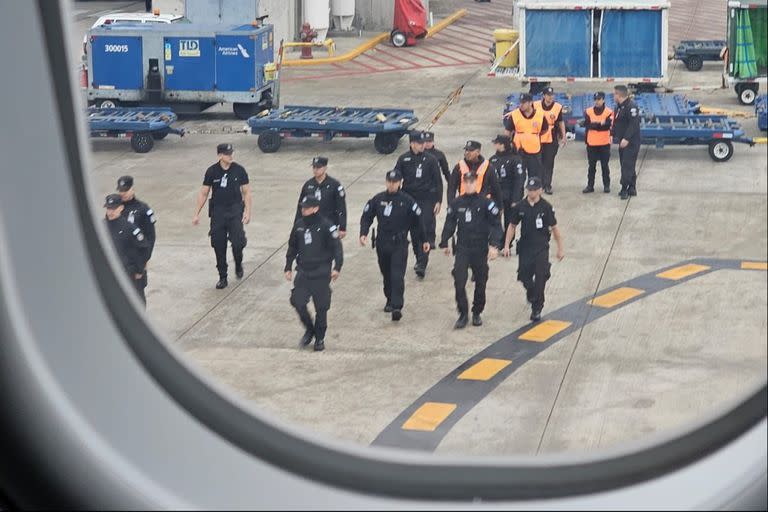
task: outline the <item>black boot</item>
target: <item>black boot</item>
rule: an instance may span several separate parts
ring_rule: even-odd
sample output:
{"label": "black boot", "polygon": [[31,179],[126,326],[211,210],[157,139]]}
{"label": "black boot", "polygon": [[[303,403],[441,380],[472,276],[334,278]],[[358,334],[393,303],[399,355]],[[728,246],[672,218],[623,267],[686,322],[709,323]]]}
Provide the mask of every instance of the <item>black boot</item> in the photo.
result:
{"label": "black boot", "polygon": [[538,308],[534,308],[536,309],[533,309],[530,317],[530,321],[537,322],[541,320],[541,314],[542,310]]}
{"label": "black boot", "polygon": [[224,277],[220,277],[220,279],[217,283],[215,288],[220,290],[226,288],[228,285],[227,276],[222,276]]}
{"label": "black boot", "polygon": [[610,185],[604,185],[604,189],[603,189],[606,194],[610,193],[611,191]]}
{"label": "black boot", "polygon": [[454,329],[462,329],[466,327],[468,323],[468,317],[466,313],[461,313],[454,326]]}
{"label": "black boot", "polygon": [[384,312],[386,313],[390,313],[394,310],[393,309],[390,303],[386,303],[385,307],[384,308]]}
{"label": "black boot", "polygon": [[402,318],[402,314],[401,310],[397,309],[393,309],[395,310],[392,310],[392,321],[398,322]]}
{"label": "black boot", "polygon": [[242,266],[243,265],[237,265],[236,268],[236,277],[238,280],[243,278],[244,274],[244,270]]}
{"label": "black boot", "polygon": [[583,189],[582,192],[582,193],[586,194],[595,192],[594,191],[594,186],[589,185]]}
{"label": "black boot", "polygon": [[310,329],[307,329],[302,337],[300,341],[300,347],[303,348],[307,347],[312,341],[314,336],[314,332]]}
{"label": "black boot", "polygon": [[321,340],[316,340],[314,346],[314,350],[315,352],[319,352],[324,350],[324,340],[319,339]]}
{"label": "black boot", "polygon": [[628,189],[628,194],[630,197],[634,197],[637,196],[637,191],[635,187],[633,186]]}
{"label": "black boot", "polygon": [[483,322],[480,314],[478,313],[473,313],[472,318],[472,325],[475,326],[482,326]]}
{"label": "black boot", "polygon": [[621,200],[627,200],[629,197],[629,193],[627,189],[623,188],[622,188],[620,192],[619,196]]}

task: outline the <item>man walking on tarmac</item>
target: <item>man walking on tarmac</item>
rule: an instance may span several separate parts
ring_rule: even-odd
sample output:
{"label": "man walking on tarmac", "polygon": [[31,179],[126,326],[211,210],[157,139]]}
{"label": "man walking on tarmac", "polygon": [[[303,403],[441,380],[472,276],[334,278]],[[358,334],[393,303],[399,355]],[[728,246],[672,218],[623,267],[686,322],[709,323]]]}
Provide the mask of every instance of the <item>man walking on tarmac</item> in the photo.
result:
{"label": "man walking on tarmac", "polygon": [[477,183],[477,193],[482,196],[491,199],[498,205],[502,205],[502,191],[498,181],[496,175],[490,167],[490,162],[481,156],[481,142],[470,140],[464,145],[464,158],[453,168],[449,182],[447,199],[450,204],[457,197],[467,193],[463,177],[470,173],[475,175]]}
{"label": "man walking on tarmac", "polygon": [[603,189],[604,193],[610,193],[610,173],[609,164],[611,149],[611,136],[610,132],[612,125],[613,111],[605,105],[605,93],[597,91],[594,95],[594,106],[585,110],[584,126],[586,131],[585,142],[587,147],[588,167],[587,185],[583,193],[593,193],[598,161],[601,165]]}
{"label": "man walking on tarmac", "polygon": [[435,136],[433,132],[427,131],[425,134],[425,152],[433,156],[437,159],[441,171],[446,181],[446,186],[450,180],[450,174],[451,170],[448,162],[445,153],[436,148],[434,142]]}
{"label": "man walking on tarmac", "polygon": [[545,193],[549,195],[553,194],[552,182],[553,178],[555,159],[560,146],[565,146],[566,142],[566,132],[565,123],[562,116],[563,106],[558,102],[554,100],[554,92],[551,87],[547,87],[543,93],[543,99],[534,103],[534,109],[541,110],[548,124],[548,128],[547,132],[541,135],[542,174],[543,188]]}
{"label": "man walking on tarmac", "polygon": [[472,308],[472,325],[477,326],[482,325],[481,315],[486,304],[486,287],[489,271],[488,261],[496,258],[502,242],[503,233],[501,228],[499,206],[493,201],[478,194],[478,179],[474,173],[470,172],[463,176],[465,193],[450,204],[439,247],[445,249],[446,255],[452,255],[448,243],[458,229],[453,272],[455,295],[459,317],[454,325],[454,329],[461,329],[467,326],[469,306],[465,288],[468,277],[468,271],[471,267],[475,282],[474,298]]}
{"label": "man walking on tarmac", "polygon": [[503,228],[506,230],[511,218],[512,205],[522,200],[524,194],[525,180],[525,176],[521,161],[517,155],[513,150],[511,144],[511,139],[505,135],[498,135],[493,140],[496,149],[496,153],[488,159],[499,183],[502,193],[502,201],[504,216]]}
{"label": "man walking on tarmac", "polygon": [[[440,213],[443,193],[443,187],[438,160],[424,151],[426,139],[425,132],[415,131],[409,135],[410,145],[410,150],[399,157],[394,169],[401,173],[403,181],[402,186],[402,191],[411,196],[415,200],[422,212],[422,217],[427,236],[426,241],[430,244],[430,248],[434,248],[436,233],[436,216]],[[429,258],[429,251],[424,251],[419,237],[413,232],[411,234],[413,249],[416,259],[414,270],[418,278],[424,279]]]}
{"label": "man walking on tarmac", "polygon": [[533,97],[526,92],[520,95],[520,104],[518,108],[505,115],[505,127],[513,138],[513,142],[522,160],[528,178],[535,176],[542,177],[543,169],[541,154],[542,149],[541,138],[549,131],[549,123],[541,108],[534,108]]}
{"label": "man walking on tarmac", "polygon": [[304,197],[313,196],[320,202],[320,214],[338,227],[339,239],[345,239],[347,227],[347,210],[345,196],[345,190],[341,183],[327,174],[328,158],[321,156],[313,158],[311,166],[314,176],[304,184],[301,190],[294,223],[301,217],[301,203]]}
{"label": "man walking on tarmac", "polygon": [[518,278],[526,289],[527,299],[532,308],[531,320],[535,322],[540,321],[545,299],[544,290],[550,275],[549,248],[550,236],[554,236],[557,246],[557,259],[562,260],[565,256],[561,236],[552,206],[542,196],[542,183],[539,177],[532,177],[526,182],[527,197],[522,201],[513,207],[512,218],[507,230],[503,254],[506,258],[511,255],[510,246],[515,237],[517,225],[521,224],[521,237],[517,244],[517,253],[519,257]]}
{"label": "man walking on tarmac", "polygon": [[636,181],[636,161],[639,154],[641,141],[639,108],[634,101],[630,99],[627,87],[622,85],[614,86],[614,98],[617,106],[614,118],[612,136],[619,145],[619,155],[621,167],[621,190],[619,195],[622,200],[626,200],[631,196],[637,196]]}

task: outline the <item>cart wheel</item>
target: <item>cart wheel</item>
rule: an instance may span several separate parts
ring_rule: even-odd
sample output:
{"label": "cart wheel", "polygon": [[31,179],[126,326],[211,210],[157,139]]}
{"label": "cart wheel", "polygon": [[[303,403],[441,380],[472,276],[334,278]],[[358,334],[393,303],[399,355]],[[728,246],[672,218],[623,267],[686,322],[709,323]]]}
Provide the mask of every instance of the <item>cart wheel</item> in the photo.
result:
{"label": "cart wheel", "polygon": [[96,104],[97,108],[117,108],[120,104],[118,100],[114,99],[104,99],[100,100],[97,100]]}
{"label": "cart wheel", "polygon": [[393,45],[398,48],[405,47],[407,43],[407,39],[406,35],[402,32],[398,30],[394,30],[391,34],[391,41]]}
{"label": "cart wheel", "polygon": [[396,133],[380,133],[375,136],[374,141],[374,148],[381,154],[391,154],[396,150],[399,144],[402,134]]}
{"label": "cart wheel", "polygon": [[162,130],[158,130],[151,132],[152,134],[152,138],[157,141],[162,140],[167,137],[168,134],[170,133],[168,129],[164,129]]}
{"label": "cart wheel", "polygon": [[687,69],[693,72],[700,71],[703,66],[703,60],[700,56],[696,55],[692,55],[684,61]]}
{"label": "cart wheel", "polygon": [[738,84],[736,87],[736,91],[738,95],[739,102],[743,105],[753,105],[757,97],[758,88],[757,85],[749,84]]}
{"label": "cart wheel", "polygon": [[282,143],[282,139],[279,132],[272,130],[262,132],[258,137],[258,141],[257,142],[260,149],[265,153],[273,153],[278,151]]}
{"label": "cart wheel", "polygon": [[154,140],[150,132],[134,132],[131,138],[131,145],[134,151],[138,153],[147,153],[153,148],[154,144]]}
{"label": "cart wheel", "polygon": [[233,112],[237,118],[243,120],[247,120],[256,114],[259,106],[255,103],[233,103]]}
{"label": "cart wheel", "polygon": [[718,162],[727,162],[733,155],[734,149],[731,141],[725,140],[714,140],[709,143],[709,154],[713,161]]}

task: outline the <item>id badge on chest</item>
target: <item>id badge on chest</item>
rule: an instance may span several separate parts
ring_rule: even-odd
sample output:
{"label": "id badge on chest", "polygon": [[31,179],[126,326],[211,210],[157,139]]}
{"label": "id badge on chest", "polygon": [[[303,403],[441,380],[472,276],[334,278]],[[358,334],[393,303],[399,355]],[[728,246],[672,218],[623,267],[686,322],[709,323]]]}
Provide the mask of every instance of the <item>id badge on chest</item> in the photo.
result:
{"label": "id badge on chest", "polygon": [[471,223],[472,221],[472,211],[468,209],[465,212],[465,223]]}
{"label": "id badge on chest", "polygon": [[389,217],[391,215],[392,209],[392,203],[389,203],[385,206],[383,214],[385,217]]}
{"label": "id badge on chest", "polygon": [[422,166],[423,165],[419,164],[416,170],[416,178],[421,178],[422,176],[423,171],[422,170]]}
{"label": "id badge on chest", "polygon": [[304,232],[304,244],[307,245],[311,245],[312,243],[312,235],[311,231],[308,230]]}
{"label": "id badge on chest", "polygon": [[500,177],[502,178],[506,178],[507,175],[505,166],[502,166],[500,170]]}
{"label": "id badge on chest", "polygon": [[543,229],[544,225],[543,220],[541,216],[537,216],[535,221],[536,229]]}
{"label": "id badge on chest", "polygon": [[226,188],[227,186],[228,178],[228,174],[224,174],[220,182],[220,187],[222,188]]}
{"label": "id badge on chest", "polygon": [[321,190],[319,189],[315,189],[314,195],[317,200],[321,200],[322,198]]}

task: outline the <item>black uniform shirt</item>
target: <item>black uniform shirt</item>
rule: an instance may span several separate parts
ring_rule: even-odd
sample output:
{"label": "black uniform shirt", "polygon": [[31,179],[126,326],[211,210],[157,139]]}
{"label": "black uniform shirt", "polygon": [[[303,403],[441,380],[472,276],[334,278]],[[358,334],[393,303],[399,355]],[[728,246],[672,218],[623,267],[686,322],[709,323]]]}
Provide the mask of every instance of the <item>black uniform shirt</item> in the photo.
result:
{"label": "black uniform shirt", "polygon": [[443,188],[442,179],[440,175],[439,163],[435,157],[428,153],[424,152],[417,154],[410,150],[398,158],[395,168],[403,174],[403,185],[402,190],[418,201],[430,200],[438,203],[442,203]]}
{"label": "black uniform shirt", "polygon": [[285,272],[290,271],[295,260],[297,264],[297,270],[309,278],[324,278],[330,276],[332,261],[334,270],[340,271],[343,264],[343,249],[339,237],[337,226],[318,214],[302,217],[296,222],[290,235],[286,258]]}
{"label": "black uniform shirt", "polygon": [[241,190],[241,186],[248,184],[249,182],[248,174],[242,166],[234,162],[230,166],[227,170],[224,170],[218,162],[207,169],[202,185],[211,187],[211,205],[225,209],[229,208],[236,205],[241,205],[243,201]]}
{"label": "black uniform shirt", "polygon": [[156,218],[154,211],[145,203],[139,200],[134,197],[133,199],[123,202],[124,209],[122,215],[128,222],[140,228],[146,239],[149,246],[148,259],[151,258],[156,239],[156,232],[155,228]]}
{"label": "black uniform shirt", "polygon": [[635,145],[640,144],[641,140],[640,127],[640,118],[639,109],[633,100],[628,99],[616,107],[613,124],[612,134],[615,140],[619,143],[622,139],[626,139],[630,144]]}
{"label": "black uniform shirt", "polygon": [[[320,201],[320,215],[324,217],[339,227],[339,231],[346,231],[347,227],[347,212],[345,195],[346,195],[344,187],[335,179],[327,175],[321,184],[314,177],[310,179],[303,185],[299,198],[299,203],[305,197],[312,196]],[[301,215],[301,206],[298,204],[296,216],[296,221]]]}
{"label": "black uniform shirt", "polygon": [[461,248],[486,248],[490,245],[499,248],[503,245],[502,239],[503,235],[497,203],[476,193],[462,195],[450,204],[447,210],[447,216],[440,242],[439,247],[445,249],[448,245],[448,241],[453,235],[458,230],[457,246]]}
{"label": "black uniform shirt", "polygon": [[421,209],[411,196],[401,191],[391,194],[385,191],[378,194],[368,201],[364,208],[360,223],[360,236],[367,236],[374,219],[376,219],[379,227],[379,236],[380,244],[393,241],[402,242],[407,241],[407,233],[413,228],[413,232],[417,234],[419,238],[417,242],[422,243],[427,239]]}
{"label": "black uniform shirt", "polygon": [[425,149],[425,151],[436,158],[439,164],[440,169],[447,183],[450,181],[450,174],[451,170],[445,154],[441,151],[434,147],[430,149]]}
{"label": "black uniform shirt", "polygon": [[549,251],[550,229],[557,225],[554,208],[542,197],[536,204],[531,205],[528,200],[524,199],[515,205],[512,210],[511,223],[516,226],[521,224],[521,237],[517,245],[518,254],[523,258],[532,257],[543,251]]}
{"label": "black uniform shirt", "polygon": [[489,158],[490,166],[493,170],[499,183],[502,193],[502,199],[505,206],[509,205],[511,201],[516,201],[521,198],[525,180],[525,175],[521,160],[514,151],[506,151],[504,152],[498,152]]}
{"label": "black uniform shirt", "polygon": [[130,223],[122,216],[114,220],[110,220],[105,218],[105,222],[111,236],[115,249],[118,254],[126,272],[132,279],[135,274],[143,274],[149,257],[149,245],[147,240],[141,229]]}

